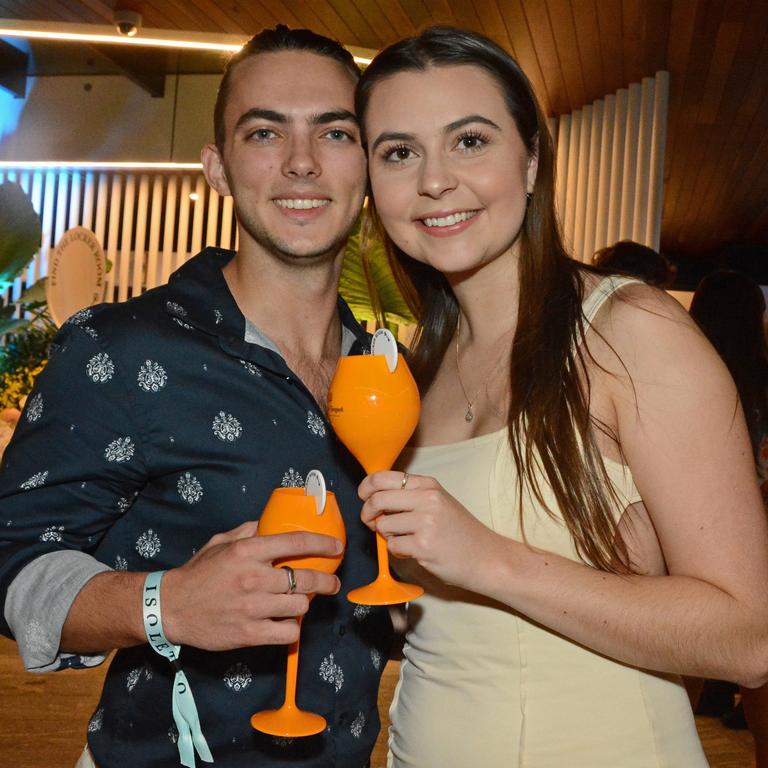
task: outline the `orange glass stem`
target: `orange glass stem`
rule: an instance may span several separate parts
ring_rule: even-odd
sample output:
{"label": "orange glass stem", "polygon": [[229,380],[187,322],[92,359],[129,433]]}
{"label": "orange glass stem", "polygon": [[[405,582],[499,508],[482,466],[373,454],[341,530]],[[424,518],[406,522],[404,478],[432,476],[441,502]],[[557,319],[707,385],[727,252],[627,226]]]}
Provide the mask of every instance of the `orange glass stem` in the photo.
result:
{"label": "orange glass stem", "polygon": [[[284,706],[296,709],[296,694],[298,669],[300,638],[296,642],[290,644],[287,657],[285,697],[284,696]],[[301,630],[302,617],[297,617],[297,622]]]}
{"label": "orange glass stem", "polygon": [[391,576],[387,543],[385,537],[377,531],[376,534],[376,545],[378,564],[379,574],[387,577]]}

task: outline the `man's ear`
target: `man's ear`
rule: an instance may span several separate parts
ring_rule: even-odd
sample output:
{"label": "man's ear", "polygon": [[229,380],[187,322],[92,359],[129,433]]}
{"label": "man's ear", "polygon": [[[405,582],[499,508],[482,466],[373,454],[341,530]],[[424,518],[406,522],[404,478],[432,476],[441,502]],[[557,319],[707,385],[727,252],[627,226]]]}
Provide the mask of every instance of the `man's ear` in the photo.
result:
{"label": "man's ear", "polygon": [[206,144],[201,151],[201,160],[205,177],[209,185],[218,193],[223,196],[229,196],[231,193],[223,161],[217,147],[213,144]]}

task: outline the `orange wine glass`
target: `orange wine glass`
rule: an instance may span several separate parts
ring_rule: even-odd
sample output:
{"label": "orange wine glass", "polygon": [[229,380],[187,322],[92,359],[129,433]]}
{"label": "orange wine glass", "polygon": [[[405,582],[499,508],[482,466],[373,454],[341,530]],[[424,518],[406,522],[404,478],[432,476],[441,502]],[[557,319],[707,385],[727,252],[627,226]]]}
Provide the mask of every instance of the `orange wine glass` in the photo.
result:
{"label": "orange wine glass", "polygon": [[[278,488],[273,491],[259,521],[258,534],[262,536],[299,531],[307,531],[333,536],[346,544],[346,535],[343,521],[334,493],[326,492],[322,475],[314,469],[307,477],[307,488]],[[307,736],[322,732],[326,726],[325,718],[320,715],[300,709],[296,702],[296,693],[299,653],[299,640],[289,646],[287,661],[285,694],[282,706],[278,709],[261,711],[251,716],[251,724],[254,729],[273,735],[285,737]],[[344,551],[336,557],[306,557],[274,561],[275,566],[287,566],[297,569],[312,569],[327,573],[334,573],[342,561]],[[314,482],[314,491],[309,487]],[[297,620],[301,624],[301,616]]]}
{"label": "orange wine glass", "polygon": [[[390,469],[415,429],[419,419],[420,403],[417,385],[402,355],[397,353],[393,338],[388,354],[350,355],[340,359],[330,386],[328,400],[329,419],[338,437],[361,464],[368,474]],[[386,540],[377,531],[376,539],[379,574],[371,584],[349,591],[348,598],[351,602],[369,605],[391,605],[410,601],[424,593],[420,586],[396,581],[390,573]]]}

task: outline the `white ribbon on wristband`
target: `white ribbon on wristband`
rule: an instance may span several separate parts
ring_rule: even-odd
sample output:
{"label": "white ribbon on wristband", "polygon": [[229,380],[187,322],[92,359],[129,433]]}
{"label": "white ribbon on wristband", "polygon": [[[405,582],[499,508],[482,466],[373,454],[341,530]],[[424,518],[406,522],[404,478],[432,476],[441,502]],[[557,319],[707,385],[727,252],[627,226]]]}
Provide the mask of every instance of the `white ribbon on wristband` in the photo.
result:
{"label": "white ribbon on wristband", "polygon": [[187,768],[195,768],[195,749],[203,762],[214,763],[213,758],[201,729],[197,708],[186,676],[182,670],[179,662],[180,646],[172,644],[166,637],[163,629],[160,602],[160,584],[165,571],[148,573],[144,584],[142,610],[145,632],[150,645],[156,652],[170,661],[176,670],[173,686],[172,705],[172,712],[178,732],[178,746],[181,764]]}

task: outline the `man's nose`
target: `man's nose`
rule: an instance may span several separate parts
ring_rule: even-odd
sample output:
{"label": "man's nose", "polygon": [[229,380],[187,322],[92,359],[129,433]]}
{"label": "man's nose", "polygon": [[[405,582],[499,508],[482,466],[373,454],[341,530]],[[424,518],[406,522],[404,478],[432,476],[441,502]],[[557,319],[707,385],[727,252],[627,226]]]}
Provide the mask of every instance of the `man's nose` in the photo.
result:
{"label": "man's nose", "polygon": [[309,136],[293,136],[287,146],[287,152],[283,165],[283,172],[286,176],[297,177],[306,177],[319,176],[321,172],[321,167],[318,156],[317,148]]}

